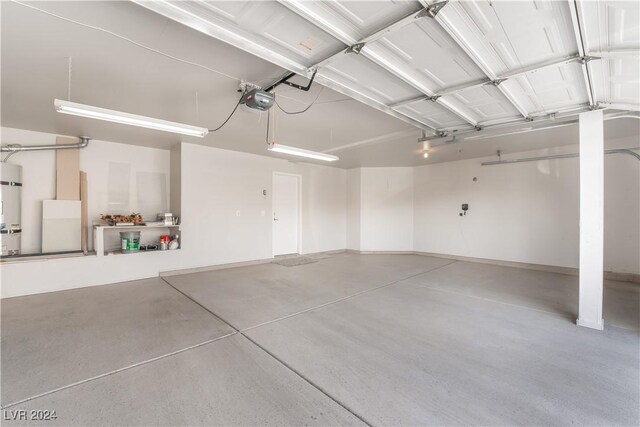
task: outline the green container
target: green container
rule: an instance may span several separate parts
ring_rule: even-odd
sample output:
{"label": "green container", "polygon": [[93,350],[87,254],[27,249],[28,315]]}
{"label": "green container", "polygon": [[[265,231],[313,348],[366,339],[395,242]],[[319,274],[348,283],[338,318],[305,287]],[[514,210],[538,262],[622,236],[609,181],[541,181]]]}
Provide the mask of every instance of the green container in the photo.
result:
{"label": "green container", "polygon": [[134,252],[139,251],[140,243],[140,231],[132,231],[130,232],[120,232],[121,244],[121,248],[123,252]]}

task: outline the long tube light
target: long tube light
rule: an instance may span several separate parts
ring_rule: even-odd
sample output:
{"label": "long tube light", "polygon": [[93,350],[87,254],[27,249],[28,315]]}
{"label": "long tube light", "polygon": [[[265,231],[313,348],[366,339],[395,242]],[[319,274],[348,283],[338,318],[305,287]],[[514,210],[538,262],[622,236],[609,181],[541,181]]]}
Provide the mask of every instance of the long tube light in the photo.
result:
{"label": "long tube light", "polygon": [[157,130],[202,138],[208,134],[208,129],[159,119],[153,118],[87,105],[56,99],[55,98],[54,103],[57,112],[67,114],[123,124],[142,127]]}
{"label": "long tube light", "polygon": [[340,158],[334,155],[317,152],[289,146],[273,143],[269,145],[268,151],[271,151],[286,154],[303,157],[326,161],[336,161]]}

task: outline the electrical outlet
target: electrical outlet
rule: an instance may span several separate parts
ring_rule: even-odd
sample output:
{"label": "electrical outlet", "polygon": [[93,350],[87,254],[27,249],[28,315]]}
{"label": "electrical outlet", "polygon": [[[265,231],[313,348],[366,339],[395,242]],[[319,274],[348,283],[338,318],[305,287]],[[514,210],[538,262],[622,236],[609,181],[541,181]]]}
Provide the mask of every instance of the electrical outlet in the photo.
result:
{"label": "electrical outlet", "polygon": [[241,216],[241,212],[242,211],[238,210],[236,212],[236,217],[240,217]]}

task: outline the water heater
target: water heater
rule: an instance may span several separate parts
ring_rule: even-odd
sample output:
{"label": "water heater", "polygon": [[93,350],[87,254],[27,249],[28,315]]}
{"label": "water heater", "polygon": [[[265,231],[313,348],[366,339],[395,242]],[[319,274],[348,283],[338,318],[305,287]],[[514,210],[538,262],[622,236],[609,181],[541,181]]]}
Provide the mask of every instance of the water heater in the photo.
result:
{"label": "water heater", "polygon": [[18,165],[2,162],[0,166],[0,238],[1,256],[8,256],[20,254],[21,237],[21,201],[22,179],[22,167]]}

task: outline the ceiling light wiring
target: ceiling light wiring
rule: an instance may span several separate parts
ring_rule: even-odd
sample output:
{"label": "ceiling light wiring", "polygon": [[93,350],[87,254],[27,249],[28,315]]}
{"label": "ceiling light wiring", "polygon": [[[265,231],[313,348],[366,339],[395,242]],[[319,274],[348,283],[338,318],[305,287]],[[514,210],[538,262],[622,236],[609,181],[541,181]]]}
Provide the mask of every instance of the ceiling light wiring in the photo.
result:
{"label": "ceiling light wiring", "polygon": [[293,115],[305,113],[307,111],[314,105],[323,91],[325,86],[321,86],[320,89],[317,94],[313,101],[305,108],[303,110],[291,112],[286,110],[280,106],[280,105],[275,97],[274,98],[275,103],[280,110],[286,114]]}
{"label": "ceiling light wiring", "polygon": [[215,132],[219,130],[230,120],[237,110],[246,92],[246,90],[244,90],[238,101],[232,111],[229,115],[224,121],[221,125],[214,129],[208,129],[209,132]]}

